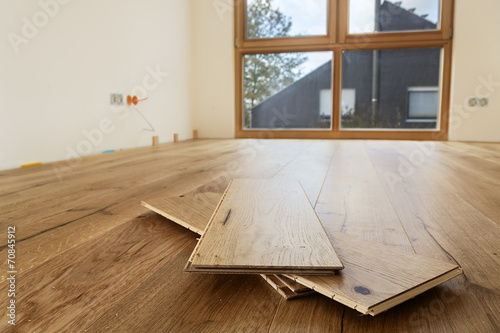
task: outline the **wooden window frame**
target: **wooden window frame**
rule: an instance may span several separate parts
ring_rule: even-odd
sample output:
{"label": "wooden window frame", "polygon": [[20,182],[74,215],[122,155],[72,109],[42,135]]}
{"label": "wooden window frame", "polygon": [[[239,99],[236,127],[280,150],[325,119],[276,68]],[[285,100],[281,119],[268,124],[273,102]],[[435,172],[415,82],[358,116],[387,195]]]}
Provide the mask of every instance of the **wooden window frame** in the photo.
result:
{"label": "wooden window frame", "polygon": [[[440,17],[440,25],[438,30],[428,31],[416,31],[352,34],[348,34],[348,14],[349,0],[328,0],[328,13],[327,18],[328,32],[326,36],[317,36],[251,39],[246,39],[246,0],[235,0],[235,6],[235,95],[235,138],[294,138],[339,139],[387,139],[410,140],[448,140],[451,81],[452,53],[452,35],[454,0],[441,0]],[[425,48],[442,47],[442,54],[440,84],[441,90],[439,126],[436,130],[416,129],[341,129],[340,122],[342,51],[356,50]],[[243,129],[243,59],[245,55],[251,54],[291,52],[313,52],[316,51],[333,51],[332,104],[331,129],[302,130],[276,129]]]}

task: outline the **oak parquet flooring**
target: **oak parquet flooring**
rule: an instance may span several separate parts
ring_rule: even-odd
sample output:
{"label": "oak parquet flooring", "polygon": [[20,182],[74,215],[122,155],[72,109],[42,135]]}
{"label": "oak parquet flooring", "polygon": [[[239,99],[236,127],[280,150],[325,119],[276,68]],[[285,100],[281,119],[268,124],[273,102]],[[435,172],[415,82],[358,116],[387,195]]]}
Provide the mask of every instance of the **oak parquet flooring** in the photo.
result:
{"label": "oak parquet flooring", "polygon": [[[67,252],[63,256],[54,258],[37,270],[44,273],[18,274],[18,319],[16,326],[17,331],[32,332],[38,331],[49,332],[75,331],[94,322],[96,315],[104,312],[126,295],[135,289],[152,274],[183,249],[194,242],[192,236],[176,225],[166,224],[156,214],[150,213],[145,216],[134,219],[110,231],[103,236],[85,243]],[[6,321],[0,321],[0,331],[8,328]],[[6,305],[6,293],[1,293],[0,302]]]}
{"label": "oak parquet flooring", "polygon": [[[496,166],[500,157],[500,145],[487,143],[436,143],[437,149],[420,161],[412,143],[398,141],[256,140],[197,140],[82,158],[80,164],[64,175],[61,185],[52,168],[65,162],[0,172],[0,224],[14,223],[27,239],[18,246],[20,264],[19,285],[20,297],[17,332],[64,331],[63,327],[70,327],[69,331],[82,331],[102,319],[94,327],[124,332],[128,326],[151,332],[172,328],[178,331],[183,329],[236,330],[249,326],[249,330],[278,332],[292,330],[339,331],[338,322],[343,332],[462,332],[467,331],[498,332],[500,324],[496,267],[498,253],[495,249],[496,226],[500,223]],[[148,278],[126,275],[127,263],[114,263],[115,252],[103,252],[99,258],[95,255],[103,241],[118,230],[124,235],[135,217],[148,215],[139,201],[165,195],[179,196],[217,179],[222,183],[232,178],[271,178],[293,173],[308,183],[307,163],[310,157],[314,176],[305,187],[308,194],[328,189],[324,171],[330,168],[350,179],[357,188],[379,194],[381,184],[411,243],[407,245],[384,235],[377,235],[375,227],[365,234],[351,224],[344,230],[357,232],[359,237],[377,237],[389,245],[449,262],[459,261],[467,278],[459,277],[430,290],[382,314],[360,317],[358,313],[319,295],[314,307],[308,298],[285,301],[256,276],[245,280],[210,280],[216,277],[180,274],[191,280],[187,285],[210,287],[215,283],[228,283],[231,310],[204,296],[206,291],[197,288],[191,296],[186,286],[170,299],[159,294],[160,286],[176,282],[177,273],[172,266],[175,257],[183,265],[196,241],[192,234],[157,217],[163,228],[172,229],[170,236],[184,234],[186,244],[182,250],[157,266],[151,262],[159,255],[155,250],[167,245],[155,240],[134,256],[127,256],[128,264],[137,263],[140,255],[149,264]],[[111,263],[108,268],[90,274],[87,282],[65,283],[64,277],[78,271],[74,266],[89,256]],[[70,292],[52,295],[39,284],[60,274],[60,279]],[[370,196],[359,190],[345,197],[355,202],[358,195],[363,204],[348,211],[363,216],[355,210],[369,205]],[[322,212],[338,214],[328,228],[332,231],[342,224],[343,205]],[[128,281],[127,285],[107,283],[91,277],[115,276],[120,281]],[[91,301],[70,290],[76,286],[96,295]],[[125,319],[117,309],[132,311],[138,316]],[[356,165],[356,156],[349,156],[349,150],[361,152],[361,165]],[[345,192],[347,182],[339,175],[340,184],[330,183]],[[161,271],[171,277],[170,281],[152,275]],[[256,293],[255,304],[247,304],[244,299]],[[380,222],[379,229],[394,233],[390,226]],[[39,315],[34,323],[24,321],[33,313]],[[376,178],[365,159],[366,153],[376,173]],[[152,297],[154,306],[148,307],[145,296]],[[0,231],[0,244],[5,244],[5,232]],[[375,197],[371,207],[386,200]],[[53,301],[45,310],[39,305]],[[129,193],[121,182],[125,182],[132,189]],[[252,286],[252,293],[246,294],[246,286]],[[119,239],[112,244],[121,250]],[[387,209],[389,221],[395,216]],[[258,311],[262,298],[264,311]],[[400,175],[400,179],[391,179],[390,175]],[[375,183],[375,190],[370,189],[369,182]],[[372,215],[383,217],[379,210]],[[140,288],[147,285],[153,292]],[[116,320],[125,322],[114,327]],[[80,206],[71,206],[71,201],[77,202]],[[146,318],[142,323],[133,318]],[[32,281],[33,289],[24,281]],[[199,308],[196,303],[198,298],[202,299]],[[87,216],[94,209],[100,212]],[[193,303],[197,312],[190,312]],[[168,312],[160,307],[166,303]],[[366,169],[370,176],[363,176]],[[360,150],[360,142],[366,151]],[[0,302],[5,303],[3,293]]]}
{"label": "oak parquet flooring", "polygon": [[[434,170],[438,165],[430,162],[429,165],[423,166],[417,170],[430,179],[428,183],[420,183],[409,176],[407,180],[415,191],[410,192],[394,191],[388,193],[401,220],[409,235],[416,252],[427,256],[458,263],[464,268],[464,277],[447,282],[428,295],[428,304],[410,312],[409,331],[415,331],[431,326],[433,331],[452,331],[456,332],[469,331],[494,332],[500,327],[498,319],[492,319],[491,313],[500,312],[500,281],[489,273],[493,267],[499,267],[498,251],[500,247],[498,240],[500,236],[500,226],[461,198],[462,192],[454,193],[451,188],[448,193],[432,193],[433,187],[429,184],[442,182],[442,177],[436,177]],[[378,174],[391,169],[390,165],[376,162],[381,158],[378,154],[370,154],[375,164],[384,165]],[[465,179],[473,182],[477,180],[473,177]],[[483,195],[490,195],[494,192],[490,190]],[[392,169],[397,168],[394,163]],[[434,157],[439,160],[440,156]]]}
{"label": "oak parquet flooring", "polygon": [[[131,294],[104,315],[91,326],[86,329],[87,332],[238,332],[267,332],[273,318],[274,310],[280,301],[281,297],[264,286],[260,277],[249,275],[222,276],[218,275],[203,275],[182,273],[182,269],[189,257],[191,251],[182,251],[169,263],[159,270]],[[141,304],[141,310],[137,312],[137,304]],[[193,241],[192,248],[196,245]]]}
{"label": "oak parquet flooring", "polygon": [[[474,164],[469,164],[467,168],[460,166],[463,157],[459,154],[450,158],[449,152],[444,153],[438,148],[431,155],[423,157],[423,162],[409,164],[411,154],[419,153],[415,142],[395,142],[387,143],[381,142],[374,147],[373,143],[366,144],[374,158],[374,162],[380,168],[384,168],[379,173],[389,192],[412,192],[419,193],[426,192],[432,194],[448,194],[453,193],[459,196],[465,201],[500,225],[500,210],[496,208],[500,206],[500,183],[493,179],[494,175],[485,169],[481,159],[476,159]],[[406,161],[408,172],[400,173],[401,161]],[[373,152],[377,150],[383,152],[383,157]],[[395,181],[394,175],[401,176]],[[484,170],[480,174],[476,170]],[[387,173],[394,176],[386,177]]]}
{"label": "oak parquet flooring", "polygon": [[318,198],[315,208],[322,223],[327,231],[338,231],[353,236],[391,246],[406,251],[413,252],[411,245],[397,215],[394,210],[382,184],[378,179],[377,174],[360,141],[348,142],[339,142],[335,152],[321,192]]}

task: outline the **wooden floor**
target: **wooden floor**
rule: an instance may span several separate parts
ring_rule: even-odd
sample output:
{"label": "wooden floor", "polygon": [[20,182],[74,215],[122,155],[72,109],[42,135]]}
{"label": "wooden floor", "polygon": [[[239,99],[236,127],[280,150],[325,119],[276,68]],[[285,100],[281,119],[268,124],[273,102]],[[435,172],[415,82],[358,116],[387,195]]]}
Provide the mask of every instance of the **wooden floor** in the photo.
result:
{"label": "wooden floor", "polygon": [[[0,282],[0,332],[354,332],[500,332],[500,144],[474,143],[424,143],[396,141],[252,140],[198,140],[88,157],[80,160],[0,172]],[[186,193],[210,182],[227,182],[233,178],[269,179],[278,176],[294,177],[300,181],[326,229],[338,231],[444,261],[458,262],[465,274],[375,317],[365,316],[321,295],[286,301],[258,275],[202,275],[182,272],[196,244],[196,234],[141,206],[141,201]],[[16,295],[17,313],[15,329],[7,323],[6,308],[8,304],[7,226],[16,226]]]}

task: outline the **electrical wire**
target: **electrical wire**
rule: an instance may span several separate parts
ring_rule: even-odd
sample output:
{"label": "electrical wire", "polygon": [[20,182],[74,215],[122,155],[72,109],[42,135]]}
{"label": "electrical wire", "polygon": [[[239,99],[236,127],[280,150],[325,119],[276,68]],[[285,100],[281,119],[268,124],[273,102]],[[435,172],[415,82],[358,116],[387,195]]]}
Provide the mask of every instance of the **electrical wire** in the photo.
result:
{"label": "electrical wire", "polygon": [[142,129],[145,131],[155,132],[155,128],[153,126],[140,110],[136,107],[132,105],[130,105],[128,106],[134,109],[134,110],[138,112],[141,116],[147,123],[151,128],[151,129],[146,128]]}

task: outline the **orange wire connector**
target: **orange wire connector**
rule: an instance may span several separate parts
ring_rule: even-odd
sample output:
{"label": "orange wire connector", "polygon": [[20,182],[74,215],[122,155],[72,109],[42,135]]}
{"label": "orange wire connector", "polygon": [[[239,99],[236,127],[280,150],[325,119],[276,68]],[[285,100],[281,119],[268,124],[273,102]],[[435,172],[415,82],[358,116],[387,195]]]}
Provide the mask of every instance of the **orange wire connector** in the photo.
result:
{"label": "orange wire connector", "polygon": [[133,96],[129,95],[127,97],[127,104],[130,105],[132,104],[137,105],[138,103],[138,102],[146,100],[148,98],[146,98],[139,100],[137,96]]}

